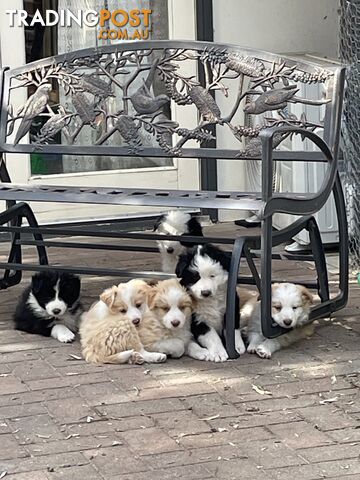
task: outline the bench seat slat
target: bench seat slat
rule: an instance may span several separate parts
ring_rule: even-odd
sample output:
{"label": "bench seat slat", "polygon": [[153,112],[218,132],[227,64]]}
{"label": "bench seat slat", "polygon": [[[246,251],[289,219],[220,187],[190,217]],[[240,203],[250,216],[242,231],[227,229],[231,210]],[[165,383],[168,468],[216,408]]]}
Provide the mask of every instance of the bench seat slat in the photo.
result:
{"label": "bench seat slat", "polygon": [[136,205],[182,207],[191,207],[195,205],[199,208],[213,208],[257,211],[262,207],[263,203],[256,194],[240,192],[219,192],[190,190],[186,191],[180,190],[167,190],[123,188],[87,187],[71,187],[47,185],[35,185],[0,183],[0,200],[34,201],[72,203],[104,204],[115,205]]}

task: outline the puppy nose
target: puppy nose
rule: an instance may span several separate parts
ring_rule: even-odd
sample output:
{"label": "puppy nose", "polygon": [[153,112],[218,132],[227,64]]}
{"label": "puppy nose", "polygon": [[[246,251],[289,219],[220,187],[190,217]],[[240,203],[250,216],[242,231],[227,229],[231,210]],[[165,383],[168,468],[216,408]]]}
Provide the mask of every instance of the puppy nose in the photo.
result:
{"label": "puppy nose", "polygon": [[172,247],[168,247],[167,250],[168,253],[171,254],[174,252],[174,248]]}
{"label": "puppy nose", "polygon": [[205,297],[209,297],[211,295],[211,291],[209,290],[202,290],[201,293],[202,296]]}
{"label": "puppy nose", "polygon": [[52,311],[54,315],[58,315],[61,311],[62,310],[55,308],[57,309],[53,309],[53,311]]}
{"label": "puppy nose", "polygon": [[138,326],[140,322],[140,318],[136,318],[132,320],[133,324],[137,326],[137,324]]}
{"label": "puppy nose", "polygon": [[180,325],[180,321],[178,320],[175,320],[171,321],[171,323],[174,327],[178,327]]}
{"label": "puppy nose", "polygon": [[290,326],[292,322],[290,319],[287,319],[282,322],[287,326]]}

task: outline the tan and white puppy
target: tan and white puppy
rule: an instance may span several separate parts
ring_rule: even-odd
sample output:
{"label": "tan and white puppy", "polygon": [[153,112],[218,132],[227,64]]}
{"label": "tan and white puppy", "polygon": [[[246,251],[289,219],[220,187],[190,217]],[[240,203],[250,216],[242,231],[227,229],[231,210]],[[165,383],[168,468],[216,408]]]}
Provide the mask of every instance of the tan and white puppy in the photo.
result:
{"label": "tan and white puppy", "polygon": [[313,334],[314,330],[313,324],[307,324],[309,317],[310,309],[313,302],[313,297],[309,290],[302,286],[291,283],[280,283],[272,285],[272,318],[277,324],[286,329],[293,329],[288,332],[274,339],[268,339],[263,336],[261,326],[261,305],[257,298],[252,295],[242,306],[240,314],[241,318],[241,326],[247,328],[248,343],[247,352],[251,353],[255,353],[262,358],[270,358],[273,353]]}
{"label": "tan and white puppy", "polygon": [[136,363],[140,364],[145,362],[156,363],[164,362],[166,358],[165,354],[158,352],[147,352],[139,337],[138,329],[144,316],[148,310],[146,300],[148,285],[140,280],[133,280],[105,290],[100,296],[100,300],[91,307],[89,311],[84,313],[81,318],[80,333],[80,340],[85,361],[97,363],[113,363],[117,364],[128,363]]}
{"label": "tan and white puppy", "polygon": [[140,338],[146,350],[162,352],[174,358],[180,358],[186,351],[188,345],[192,337],[191,330],[192,301],[186,290],[182,287],[177,279],[168,279],[160,282],[148,290],[148,299],[149,313],[144,316],[138,330]]}

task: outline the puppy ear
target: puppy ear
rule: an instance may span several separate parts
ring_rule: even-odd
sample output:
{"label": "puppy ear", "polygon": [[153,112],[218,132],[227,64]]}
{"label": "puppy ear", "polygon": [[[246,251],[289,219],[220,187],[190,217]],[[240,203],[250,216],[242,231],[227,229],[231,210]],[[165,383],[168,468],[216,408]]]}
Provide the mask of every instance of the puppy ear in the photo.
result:
{"label": "puppy ear", "polygon": [[111,309],[114,303],[116,296],[117,292],[117,288],[116,286],[112,286],[111,288],[105,290],[100,296],[100,300],[104,302],[108,307],[110,309]]}
{"label": "puppy ear", "polygon": [[178,278],[182,278],[183,274],[184,271],[188,263],[188,256],[187,254],[183,254],[179,256],[178,262],[176,266],[175,273]]}
{"label": "puppy ear", "polygon": [[163,221],[165,217],[165,215],[162,215],[158,217],[153,227],[153,231],[156,231],[159,227],[160,225]]}
{"label": "puppy ear", "polygon": [[155,287],[149,287],[146,293],[146,295],[147,303],[150,309],[152,309],[154,305],[154,300],[157,292],[157,288]]}
{"label": "puppy ear", "polygon": [[196,217],[192,217],[187,223],[189,232],[188,234],[192,236],[203,236],[202,226]]}
{"label": "puppy ear", "polygon": [[42,277],[39,273],[32,276],[31,285],[32,290],[35,294],[39,293],[43,285],[43,275]]}
{"label": "puppy ear", "polygon": [[314,303],[314,299],[312,294],[306,287],[302,286],[301,287],[301,291],[302,299],[304,303],[312,304]]}

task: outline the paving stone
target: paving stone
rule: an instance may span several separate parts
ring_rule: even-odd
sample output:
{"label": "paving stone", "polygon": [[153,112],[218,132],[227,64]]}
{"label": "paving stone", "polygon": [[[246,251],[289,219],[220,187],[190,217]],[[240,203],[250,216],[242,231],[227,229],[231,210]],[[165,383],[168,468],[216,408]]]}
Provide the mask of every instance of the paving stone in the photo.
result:
{"label": "paving stone", "polygon": [[224,399],[218,394],[208,394],[199,396],[185,397],[183,400],[184,407],[191,408],[194,413],[200,418],[207,418],[215,416],[224,417],[232,417],[237,415],[242,412],[240,407],[236,407]]}
{"label": "paving stone", "polygon": [[118,419],[140,415],[147,415],[155,413],[160,413],[177,411],[186,409],[186,407],[178,398],[166,398],[164,399],[159,399],[156,401],[153,400],[123,403],[96,407],[95,409],[100,415],[105,416],[110,419]]}
{"label": "paving stone", "polygon": [[138,416],[134,417],[129,417],[119,420],[107,420],[103,419],[100,421],[96,421],[88,423],[84,423],[65,425],[61,426],[61,431],[66,432],[65,435],[78,435],[83,436],[94,435],[101,439],[101,434],[106,434],[114,432],[123,432],[129,430],[133,430],[137,429],[141,430],[155,426],[154,420],[152,418],[145,416]]}
{"label": "paving stone", "polygon": [[135,401],[142,400],[153,400],[167,398],[176,398],[186,396],[198,395],[212,393],[214,392],[214,388],[212,386],[205,383],[194,383],[192,384],[188,384],[176,386],[161,387],[155,388],[147,388],[143,390],[135,389],[129,390],[128,394],[131,399]]}
{"label": "paving stone", "polygon": [[5,395],[18,393],[26,391],[28,391],[28,387],[20,380],[12,375],[7,375],[9,376],[4,377],[1,379],[1,383],[0,396]]}
{"label": "paving stone", "polygon": [[24,405],[6,406],[0,407],[0,419],[13,418],[17,418],[35,415],[43,414],[47,413],[45,407],[40,403],[32,403],[34,404]]}
{"label": "paving stone", "polygon": [[356,459],[347,459],[345,460],[340,460],[318,463],[313,463],[296,467],[290,467],[279,469],[273,469],[269,470],[270,473],[275,480],[309,480],[321,478],[333,478],[338,480],[340,476],[350,475],[348,480],[354,480],[350,477],[354,474],[357,475],[360,473],[360,462]]}
{"label": "paving stone", "polygon": [[163,432],[160,428],[154,427],[155,428],[150,428],[138,430],[131,430],[120,433],[119,435],[134,453],[138,455],[145,455],[166,452],[175,450],[179,450],[179,446],[170,436]]}
{"label": "paving stone", "polygon": [[30,417],[22,417],[15,420],[9,420],[9,425],[20,444],[40,443],[44,443],[45,440],[53,441],[65,438],[58,427],[49,415],[34,415]]}
{"label": "paving stone", "polygon": [[53,472],[47,472],[47,479],[50,480],[102,480],[103,478],[95,469],[95,468],[89,465],[82,466],[74,466],[67,468],[61,468],[57,469]]}
{"label": "paving stone", "polygon": [[42,455],[48,455],[50,456],[56,453],[62,453],[82,451],[90,450],[103,447],[113,447],[122,443],[121,438],[115,433],[111,432],[106,435],[100,436],[70,436],[71,434],[63,440],[52,441],[52,439],[48,440],[44,440],[40,443],[27,445],[27,449],[31,455],[37,456]]}
{"label": "paving stone", "polygon": [[80,397],[75,398],[67,398],[59,400],[54,400],[43,402],[50,414],[55,420],[58,423],[63,424],[70,423],[85,422],[88,416],[93,419],[97,416],[93,410],[87,405],[85,400]]}
{"label": "paving stone", "polygon": [[147,461],[138,457],[134,456],[126,446],[114,446],[116,447],[100,448],[83,452],[84,457],[88,459],[102,474],[105,478],[114,477],[119,478],[121,474],[125,474],[148,471],[150,467]]}
{"label": "paving stone", "polygon": [[59,377],[47,379],[43,379],[28,381],[26,383],[31,390],[37,390],[57,388],[86,384],[103,383],[104,379],[104,375],[101,373],[90,373],[92,374],[78,375],[68,375],[64,377]]}
{"label": "paving stone", "polygon": [[19,458],[29,456],[27,452],[23,447],[19,446],[15,438],[12,434],[3,434],[0,438],[1,445],[0,452],[0,461],[3,460],[15,458]]}
{"label": "paving stone", "polygon": [[359,457],[359,442],[355,442],[346,446],[346,448],[338,444],[318,447],[312,448],[306,448],[302,450],[299,450],[296,452],[309,462],[312,463],[346,459]]}
{"label": "paving stone", "polygon": [[305,422],[297,422],[291,424],[290,428],[290,424],[274,425],[269,426],[268,429],[280,440],[288,446],[288,447],[296,449],[314,447],[333,443],[332,439],[324,433],[317,430],[314,425],[309,424]]}
{"label": "paving stone", "polygon": [[[200,464],[201,465],[188,465],[158,470],[146,471],[147,472],[134,473],[111,477],[109,480],[171,480],[175,479],[184,480],[210,480],[210,474],[204,465]],[[211,477],[212,479],[215,477]]]}
{"label": "paving stone", "polygon": [[4,406],[21,405],[40,402],[50,400],[58,399],[75,397],[79,397],[78,391],[73,387],[65,387],[56,389],[44,390],[31,391],[20,393],[0,396],[0,406]]}
{"label": "paving stone", "polygon": [[297,411],[290,410],[286,411],[279,411],[260,413],[250,411],[235,417],[219,418],[207,421],[215,429],[221,428],[234,429],[239,429],[260,426],[273,425],[294,422],[303,420],[303,417]]}
{"label": "paving stone", "polygon": [[186,435],[196,434],[200,433],[211,432],[211,428],[206,421],[200,419],[189,410],[175,412],[170,415],[167,413],[153,414],[151,416],[157,426],[166,431],[172,437],[182,437]]}
{"label": "paving stone", "polygon": [[206,433],[194,435],[189,435],[179,439],[179,444],[184,447],[189,448],[196,448],[205,447],[213,445],[222,445],[232,443],[239,444],[256,440],[266,440],[273,437],[272,433],[262,427],[253,427],[253,428],[237,430],[221,431],[210,433]]}
{"label": "paving stone", "polygon": [[59,372],[42,359],[31,361],[24,363],[23,362],[15,364],[12,364],[12,374],[24,381],[31,380],[35,380],[43,378],[47,379],[55,377],[60,376]]}
{"label": "paving stone", "polygon": [[346,429],[337,430],[328,432],[328,436],[338,442],[343,443],[360,442],[360,428],[344,428]]}
{"label": "paving stone", "polygon": [[36,470],[44,470],[60,468],[67,468],[71,466],[79,466],[87,464],[88,462],[81,453],[54,454],[50,456],[45,455],[45,456],[34,457],[21,459],[21,461],[14,459],[4,460],[0,461],[0,472],[5,471],[9,474],[21,472],[32,472]]}
{"label": "paving stone", "polygon": [[11,474],[6,476],[7,480],[49,480],[49,478],[47,472],[41,471],[31,471],[33,472],[29,472],[11,475]]}
{"label": "paving stone", "polygon": [[321,431],[325,431],[341,429],[349,427],[354,427],[360,424],[356,420],[339,409],[336,409],[329,404],[327,405],[321,405],[314,407],[310,407],[298,410],[301,416],[309,423],[316,425]]}

